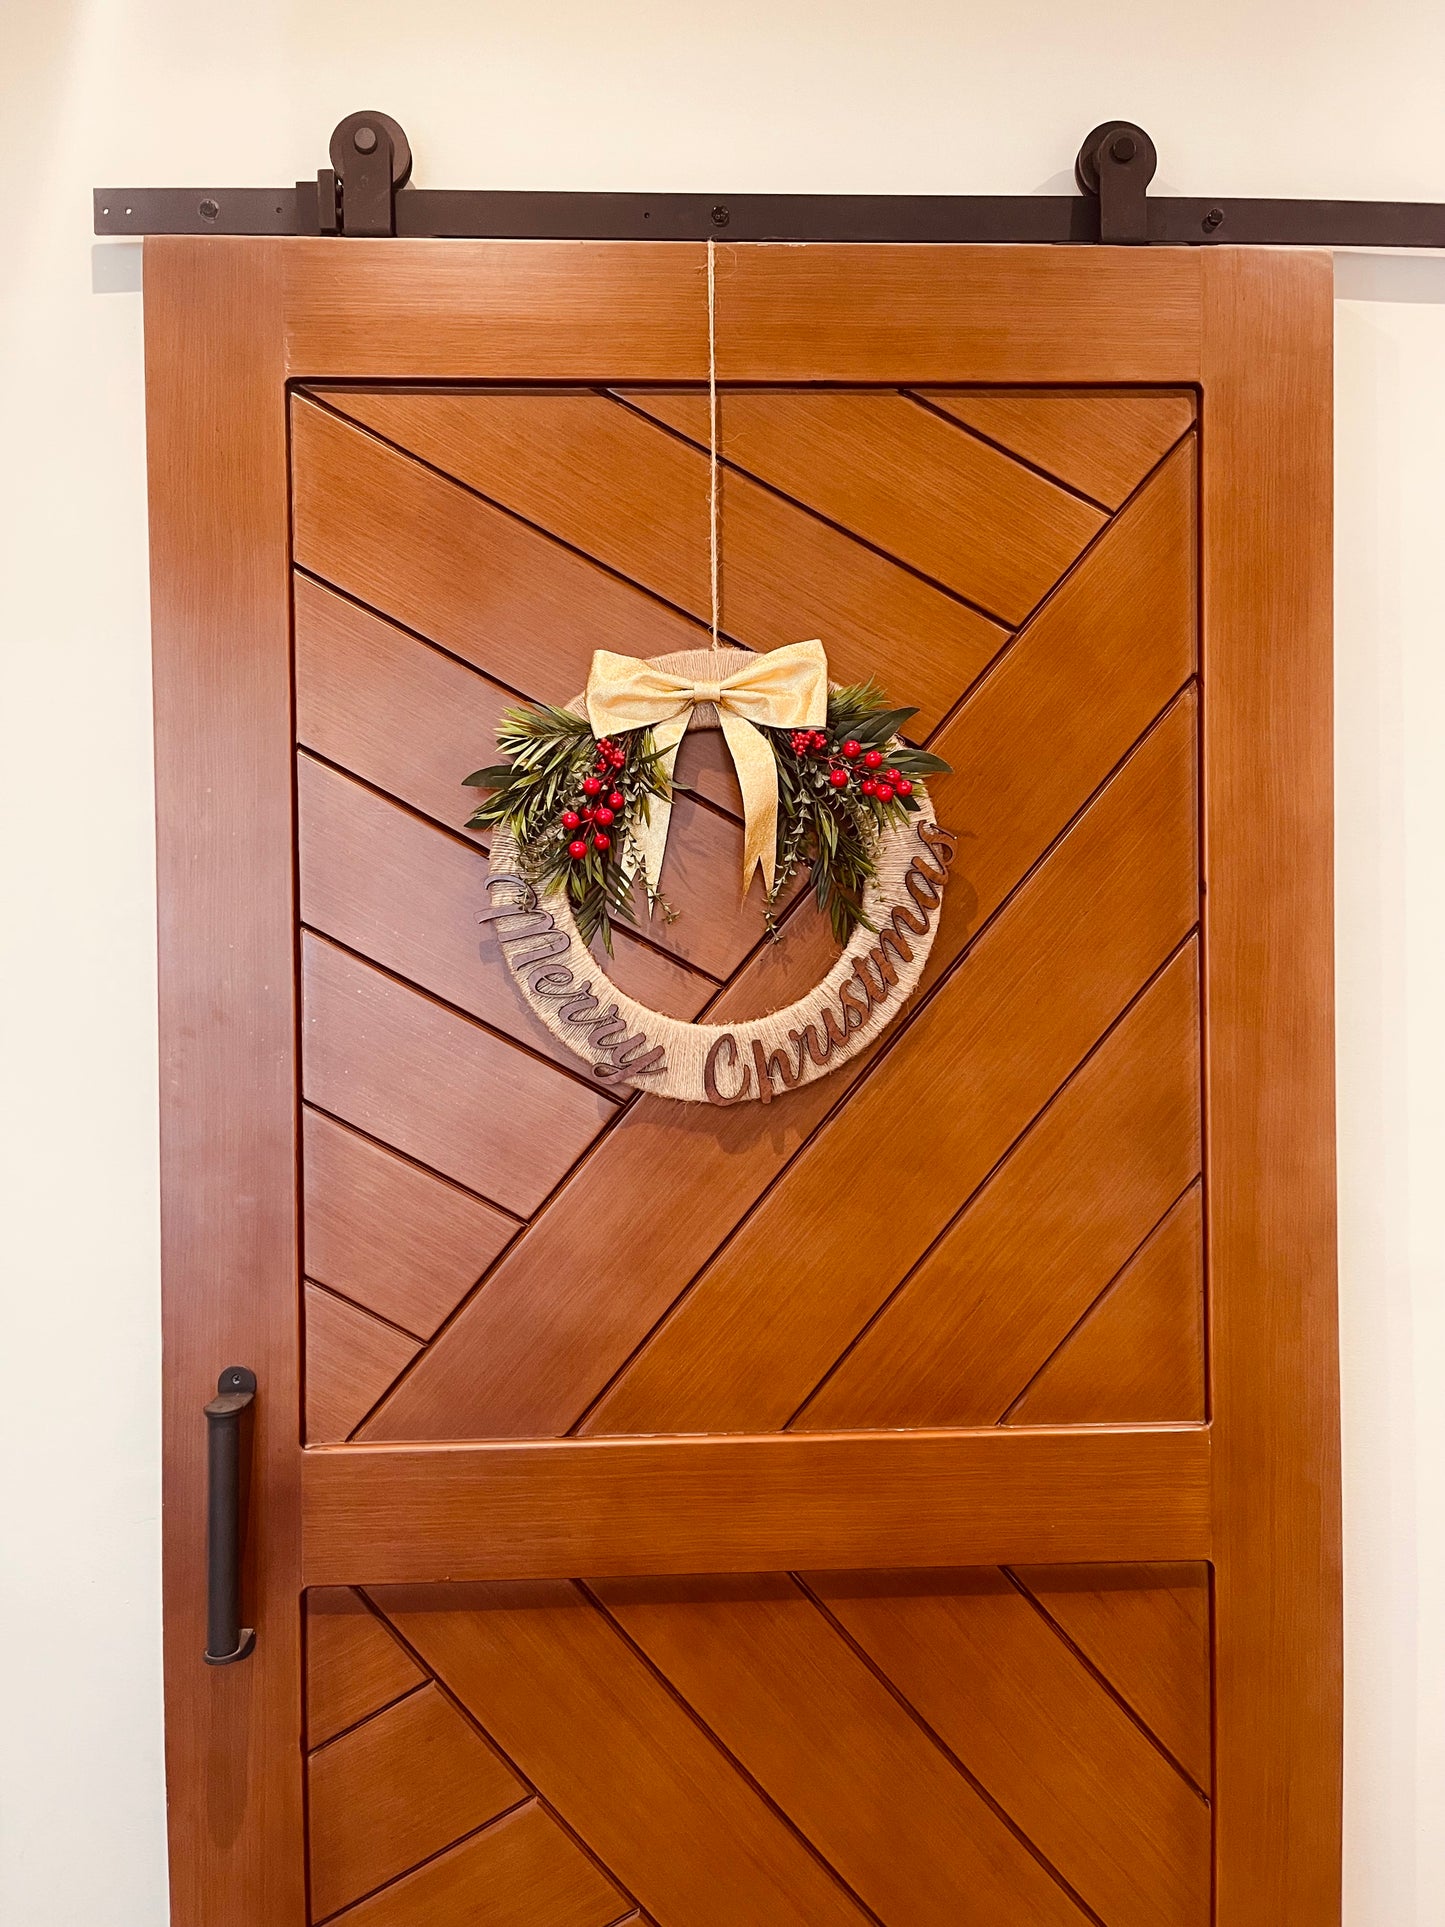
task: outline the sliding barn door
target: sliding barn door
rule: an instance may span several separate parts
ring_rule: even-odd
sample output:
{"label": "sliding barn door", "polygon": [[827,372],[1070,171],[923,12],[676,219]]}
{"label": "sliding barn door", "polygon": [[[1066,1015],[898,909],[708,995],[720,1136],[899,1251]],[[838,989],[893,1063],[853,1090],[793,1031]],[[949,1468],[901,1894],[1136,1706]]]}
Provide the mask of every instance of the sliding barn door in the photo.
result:
{"label": "sliding barn door", "polygon": [[[834,1927],[1323,1927],[1338,1919],[1338,1580],[1329,996],[1328,271],[1312,258],[924,249],[718,249],[721,631],[756,651],[819,635],[835,681],[877,680],[951,769],[931,795],[959,848],[928,970],[904,1015],[841,1071],[765,1106],[684,1105],[598,1083],[530,1014],[480,925],[487,857],[463,788],[509,704],[576,697],[596,648],[649,657],[705,644],[710,613],[707,263],[700,247],[162,242],[148,251],[166,1098],[168,1692],[175,1920],[201,1927]],[[718,735],[685,739],[664,884],[680,914],[622,934],[612,972],[646,1006],[717,1023],[778,1009],[823,977],[836,951],[806,897],[766,941],[757,893],[738,909],[741,799]],[[206,1669],[201,1405],[229,1364],[258,1373],[245,1580],[253,1657]]]}

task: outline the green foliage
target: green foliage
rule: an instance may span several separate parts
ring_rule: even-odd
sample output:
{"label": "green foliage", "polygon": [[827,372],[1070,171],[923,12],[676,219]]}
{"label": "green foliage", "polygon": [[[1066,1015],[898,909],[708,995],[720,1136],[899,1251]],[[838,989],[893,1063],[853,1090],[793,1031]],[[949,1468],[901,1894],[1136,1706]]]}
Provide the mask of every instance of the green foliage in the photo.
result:
{"label": "green foliage", "polygon": [[[901,826],[920,806],[916,797],[895,795],[886,801],[862,793],[863,762],[843,758],[840,746],[851,739],[884,755],[886,769],[897,769],[909,782],[951,769],[942,759],[894,738],[917,712],[914,708],[890,709],[881,691],[872,683],[845,686],[829,694],[825,748],[800,751],[790,730],[768,731],[778,766],[780,800],[775,883],[767,908],[768,929],[775,933],[774,908],[800,868],[808,865],[816,906],[829,917],[835,941],[844,945],[860,923],[871,928],[861,906],[864,890],[875,874],[880,835],[885,826]],[[846,788],[834,788],[829,773],[835,767],[848,768],[850,779]]]}
{"label": "green foliage", "polygon": [[[639,867],[631,826],[648,818],[650,799],[669,794],[649,731],[633,731],[615,738],[623,762],[599,768],[599,746],[585,717],[541,703],[505,712],[498,730],[498,749],[511,760],[474,772],[465,783],[489,793],[468,821],[468,828],[505,827],[516,838],[526,876],[542,895],[565,889],[584,942],[599,934],[611,954],[613,921],[636,922],[632,889]],[[604,796],[618,789],[625,801],[607,829],[610,848],[598,851],[586,824],[570,830],[561,823],[564,810],[581,814],[591,801],[582,786],[591,774],[602,775]],[[588,853],[579,861],[567,853],[573,840],[586,841]]]}
{"label": "green foliage", "polygon": [[[527,878],[542,894],[565,889],[585,942],[600,934],[610,953],[614,921],[635,922],[634,885],[642,880],[633,826],[648,820],[651,802],[670,793],[649,730],[627,732],[612,740],[622,762],[609,764],[585,717],[541,703],[506,712],[498,731],[498,748],[507,760],[474,772],[465,783],[487,793],[468,822],[470,828],[506,827],[516,839]],[[775,906],[801,867],[809,867],[814,897],[840,945],[863,922],[862,895],[874,873],[883,827],[902,826],[919,807],[917,797],[895,795],[886,801],[862,794],[863,758],[845,759],[840,746],[850,739],[885,756],[885,765],[912,781],[950,769],[941,759],[896,738],[917,711],[890,708],[878,687],[869,682],[830,693],[824,746],[799,748],[792,731],[766,730],[777,764],[779,795],[776,881],[764,911],[768,930],[776,935]],[[611,847],[599,852],[587,824],[568,830],[561,821],[564,811],[582,812],[589,802],[582,785],[593,774],[603,775],[607,793],[619,789],[625,801],[606,830]],[[834,787],[829,776],[834,767],[848,770],[847,786]],[[574,839],[588,845],[580,861],[568,855]],[[676,914],[653,892],[668,921]]]}

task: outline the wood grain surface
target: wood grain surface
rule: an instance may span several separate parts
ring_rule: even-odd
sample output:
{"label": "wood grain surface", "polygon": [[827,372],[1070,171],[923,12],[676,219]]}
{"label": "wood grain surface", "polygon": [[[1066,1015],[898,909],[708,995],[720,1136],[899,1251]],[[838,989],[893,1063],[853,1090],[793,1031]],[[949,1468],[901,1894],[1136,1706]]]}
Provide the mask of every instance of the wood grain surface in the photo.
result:
{"label": "wood grain surface", "polygon": [[1107,508],[1117,509],[1148,472],[1188,429],[1196,415],[1193,395],[1182,392],[1092,389],[1076,391],[922,389],[918,398]]}
{"label": "wood grain surface", "polygon": [[308,1585],[370,1585],[481,1578],[779,1570],[793,1566],[960,1565],[1105,1559],[1162,1560],[1207,1557],[1208,1430],[1200,1427],[1043,1429],[989,1427],[974,1431],[739,1436],[673,1441],[644,1439],[449,1446],[336,1446],[308,1452],[305,1464],[305,1577]]}
{"label": "wood grain surface", "polygon": [[306,1679],[306,1736],[308,1747],[316,1748],[423,1685],[426,1676],[357,1593],[350,1588],[316,1588],[305,1595]]}
{"label": "wood grain surface", "polygon": [[1339,1919],[1342,1653],[1334,1138],[1332,823],[1331,522],[1332,269],[1328,256],[1236,253],[1205,260],[1205,390],[1213,452],[1205,477],[1205,581],[1211,586],[1202,657],[1213,694],[1204,735],[1204,857],[1209,887],[1205,986],[1210,1103],[1206,1126],[1212,1413],[1222,1454],[1214,1490],[1222,1536],[1215,1571],[1219,1918],[1231,1927],[1287,1919],[1330,1924]]}

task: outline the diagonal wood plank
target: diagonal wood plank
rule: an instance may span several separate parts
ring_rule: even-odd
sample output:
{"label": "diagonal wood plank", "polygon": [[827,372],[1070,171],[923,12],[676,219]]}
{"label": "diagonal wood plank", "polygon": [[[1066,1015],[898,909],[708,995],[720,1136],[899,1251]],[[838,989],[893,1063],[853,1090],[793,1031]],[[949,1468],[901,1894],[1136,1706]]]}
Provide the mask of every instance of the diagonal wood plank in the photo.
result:
{"label": "diagonal wood plank", "polygon": [[299,399],[292,404],[293,550],[297,564],[475,665],[510,688],[563,704],[584,688],[592,653],[599,646],[645,657],[700,646],[699,626],[665,605],[314,404]]}
{"label": "diagonal wood plank", "polygon": [[305,1595],[307,1743],[313,1749],[424,1683],[424,1675],[398,1642],[351,1588],[313,1588]]}
{"label": "diagonal wood plank", "polygon": [[1028,1600],[1000,1572],[970,1571],[908,1577],[899,1574],[807,1575],[807,1582],[880,1668],[1109,1927],[1204,1927],[1210,1916],[1210,1814],[1205,1803],[1081,1664]]}
{"label": "diagonal wood plank", "polygon": [[614,1101],[309,934],[303,938],[303,1095],[310,1101],[509,1210],[530,1213],[617,1111]]}
{"label": "diagonal wood plank", "polygon": [[476,1717],[545,1799],[657,1922],[672,1927],[862,1927],[862,1911],[595,1607],[568,1582],[382,1590],[374,1598],[426,1664]]}
{"label": "diagonal wood plank", "polygon": [[345,1913],[344,1927],[549,1927],[612,1927],[637,1918],[620,1892],[545,1811],[534,1800],[505,1815],[470,1838]]}
{"label": "diagonal wood plank", "polygon": [[[462,787],[462,778],[492,756],[498,719],[530,690],[509,690],[299,571],[293,581],[298,742],[435,819],[485,845],[486,837],[463,828],[477,800],[474,791]],[[694,729],[685,736],[676,767],[677,785],[696,790],[732,816],[742,814],[737,780],[718,730]]]}
{"label": "diagonal wood plank", "polygon": [[308,1107],[303,1116],[304,1227],[306,1265],[309,1276],[423,1339],[429,1337],[518,1228],[515,1220]]}
{"label": "diagonal wood plank", "polygon": [[356,421],[700,619],[710,614],[708,466],[682,445],[592,390],[360,388],[328,391],[328,402]]}
{"label": "diagonal wood plank", "polygon": [[[844,1070],[772,1106],[766,1133],[738,1112],[639,1102],[568,1184],[364,1430],[371,1439],[543,1434],[565,1430],[587,1406],[752,1202],[873,1059],[877,1046]],[[1193,467],[1175,458],[1111,528],[947,727],[935,745],[957,772],[935,788],[936,813],[963,838],[924,984],[934,983],[1193,671],[1195,656],[1194,602],[1189,544],[1193,505]],[[823,925],[804,911],[792,920],[783,956],[767,945],[728,988],[711,1019],[776,1007],[818,980]],[[629,1249],[635,1235],[635,1201],[664,1166],[673,1174],[669,1239],[622,1274],[596,1264],[597,1250]],[[1132,666],[1128,677],[1110,673],[1122,655]]]}
{"label": "diagonal wood plank", "polygon": [[[578,392],[331,390],[328,398],[350,415],[704,622],[709,618],[708,465],[703,453],[607,397]],[[723,615],[726,631],[746,646],[765,649],[820,634],[837,680],[875,675],[884,650],[898,698],[920,705],[920,728],[934,727],[955,693],[983,668],[1005,639],[996,624],[740,475],[728,474],[722,484]]]}
{"label": "diagonal wood plank", "polygon": [[[305,754],[298,758],[298,829],[301,920],[574,1072],[580,1058],[552,1035],[519,994],[498,946],[477,921],[488,902],[486,858]],[[715,990],[715,982],[619,931],[608,973],[617,986],[651,1007],[691,1019]]]}
{"label": "diagonal wood plank", "polygon": [[1052,1356],[1007,1415],[1009,1423],[1056,1424],[1203,1419],[1205,1399],[1203,1219],[1201,1193],[1197,1187],[1178,1203],[1160,1228]]}
{"label": "diagonal wood plank", "polygon": [[889,1927],[990,1927],[1009,1918],[1026,1918],[1031,1927],[1083,1927],[1081,1911],[893,1697],[790,1577],[781,1574],[693,1580],[599,1580],[589,1586],[604,1606],[770,1796]]}
{"label": "diagonal wood plank", "polygon": [[1195,413],[1193,397],[1185,391],[1111,390],[926,389],[917,392],[932,405],[1108,507],[1116,508],[1188,429]]}
{"label": "diagonal wood plank", "polygon": [[486,839],[464,829],[476,798],[461,780],[478,767],[478,752],[493,745],[500,715],[519,700],[516,694],[298,571],[293,578],[294,664],[297,742],[484,847]]}
{"label": "diagonal wood plank", "polygon": [[311,1756],[308,1769],[310,1862],[313,1918],[320,1919],[392,1879],[523,1798],[526,1790],[512,1771],[435,1687],[431,1683]]}
{"label": "diagonal wood plank", "polygon": [[[727,389],[720,396],[720,450],[726,458],[1011,624],[1023,620],[1104,523],[1106,515],[893,390]],[[629,399],[694,436],[706,440],[706,396],[642,390]]]}
{"label": "diagonal wood plank", "polygon": [[1177,704],[861,1087],[829,1120],[587,1418],[585,1432],[764,1431],[785,1424],[956,1210],[1190,929],[1197,916],[1195,782],[1196,722],[1192,695]]}
{"label": "diagonal wood plank", "polygon": [[1191,944],[1072,1080],[805,1405],[793,1425],[807,1429],[924,1425],[975,1425],[995,1422],[1127,1260],[1199,1168],[1198,957]]}
{"label": "diagonal wood plank", "polygon": [[1141,1565],[1016,1567],[1015,1575],[1203,1790],[1211,1786],[1211,1749],[1209,1568],[1202,1564],[1145,1564]]}
{"label": "diagonal wood plank", "polygon": [[337,1296],[310,1283],[305,1286],[305,1440],[310,1445],[344,1440],[421,1348],[419,1342]]}

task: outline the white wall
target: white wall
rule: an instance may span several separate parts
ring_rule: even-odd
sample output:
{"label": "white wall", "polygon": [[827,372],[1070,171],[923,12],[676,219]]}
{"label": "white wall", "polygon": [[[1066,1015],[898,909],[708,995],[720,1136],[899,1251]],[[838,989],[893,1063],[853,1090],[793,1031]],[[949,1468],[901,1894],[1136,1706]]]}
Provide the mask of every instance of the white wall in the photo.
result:
{"label": "white wall", "polygon": [[[0,0],[0,433],[4,699],[0,709],[4,1082],[0,1127],[0,1247],[6,1255],[4,1627],[0,1634],[0,1915],[9,1927],[160,1927],[165,1909],[158,1635],[158,1347],[149,705],[138,250],[89,239],[92,184],[281,183],[315,171],[334,121],[357,107],[387,108],[408,128],[425,184],[567,187],[1015,192],[1065,188],[1082,133],[1111,114],[1140,119],[1160,145],[1160,191],[1445,199],[1445,11],[1436,0],[1095,1],[745,0],[728,4],[390,0]],[[1339,324],[1339,809],[1341,1185],[1349,1574],[1348,1918],[1351,1927],[1424,1927],[1445,1915],[1445,1580],[1441,1155],[1444,758],[1436,747],[1445,681],[1437,575],[1445,511],[1445,261],[1357,258],[1341,263]]]}

